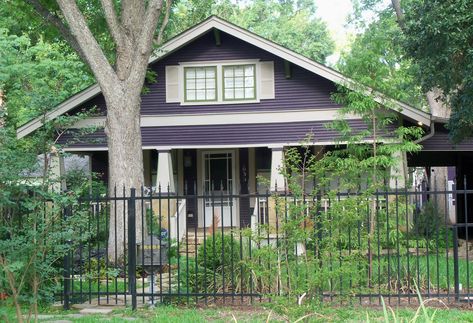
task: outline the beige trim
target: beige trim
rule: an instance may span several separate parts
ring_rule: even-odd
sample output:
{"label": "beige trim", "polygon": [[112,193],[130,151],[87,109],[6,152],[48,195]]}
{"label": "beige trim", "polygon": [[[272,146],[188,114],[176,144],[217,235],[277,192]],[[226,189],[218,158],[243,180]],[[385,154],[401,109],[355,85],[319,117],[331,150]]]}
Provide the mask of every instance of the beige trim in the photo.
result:
{"label": "beige trim", "polygon": [[[260,101],[259,89],[261,87],[259,83],[261,78],[260,75],[260,66],[261,62],[257,59],[251,59],[247,60],[228,60],[188,62],[179,62],[179,75],[183,81],[179,85],[179,89],[180,97],[178,101],[181,106],[210,105],[244,104],[255,103],[259,103]],[[254,99],[244,100],[224,100],[223,97],[224,92],[223,85],[223,67],[237,65],[247,65],[250,64],[255,65],[255,73],[256,91]],[[185,101],[185,86],[184,84],[185,80],[184,69],[188,67],[215,67],[216,71],[216,100],[192,101]]]}
{"label": "beige trim", "polygon": [[[310,71],[336,83],[341,84],[352,89],[361,87],[360,85],[338,72],[322,64],[313,61],[303,56],[228,22],[217,17],[213,16],[194,27],[182,33],[165,43],[150,60],[151,64],[165,57],[205,33],[214,28],[218,29],[269,52],[305,69]],[[375,100],[381,104],[390,103],[395,105],[398,112],[415,121],[425,124],[430,124],[431,114],[425,112],[393,99],[387,98],[382,94],[367,87],[366,92],[375,97]],[[56,109],[46,114],[46,120],[50,120],[74,108],[79,104],[87,100],[100,93],[99,85],[94,85],[89,88],[72,97],[68,100],[59,105]],[[21,138],[42,126],[42,117],[35,119],[21,127],[17,131],[17,137]]]}
{"label": "beige trim", "polygon": [[[145,115],[141,116],[141,127],[181,126],[209,125],[226,124],[244,124],[267,123],[281,123],[311,121],[330,121],[339,118],[339,109],[312,109],[310,110],[287,110],[277,111],[255,112],[223,113],[190,114],[154,115]],[[104,127],[105,123],[105,117],[96,117],[78,121],[73,128],[80,128],[94,126]],[[353,120],[360,119],[360,117],[353,115],[348,115],[343,119],[348,120]]]}
{"label": "beige trim", "polygon": [[259,89],[260,99],[275,99],[275,91],[274,68],[274,61],[265,61],[260,63],[259,68],[260,72]]}
{"label": "beige trim", "polygon": [[[287,142],[285,143],[278,143],[276,144],[272,143],[250,144],[237,144],[215,145],[186,145],[164,146],[143,146],[142,149],[172,150],[173,149],[223,149],[240,148],[263,147],[275,148],[286,147],[291,147],[300,146],[302,142]],[[61,150],[68,152],[83,152],[104,151],[108,151],[107,147],[66,147]],[[330,145],[342,145],[347,142],[340,142],[333,140],[335,141],[316,141],[306,144],[309,145],[319,146]],[[362,142],[368,143],[372,142],[371,140],[366,140]],[[383,142],[389,142],[387,139]]]}
{"label": "beige trim", "polygon": [[165,75],[166,103],[176,102],[180,102],[180,92],[179,83],[180,85],[179,79],[180,69],[178,65],[172,66],[165,66]]}

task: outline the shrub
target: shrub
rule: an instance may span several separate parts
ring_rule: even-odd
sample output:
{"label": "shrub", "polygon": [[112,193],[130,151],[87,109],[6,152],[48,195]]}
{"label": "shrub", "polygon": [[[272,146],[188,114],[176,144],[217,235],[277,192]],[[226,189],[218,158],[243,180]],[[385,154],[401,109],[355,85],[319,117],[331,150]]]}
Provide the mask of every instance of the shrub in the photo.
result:
{"label": "shrub", "polygon": [[203,268],[223,272],[226,267],[235,266],[240,263],[240,247],[239,242],[230,235],[222,235],[220,232],[209,236],[203,244],[198,247],[198,264]]}

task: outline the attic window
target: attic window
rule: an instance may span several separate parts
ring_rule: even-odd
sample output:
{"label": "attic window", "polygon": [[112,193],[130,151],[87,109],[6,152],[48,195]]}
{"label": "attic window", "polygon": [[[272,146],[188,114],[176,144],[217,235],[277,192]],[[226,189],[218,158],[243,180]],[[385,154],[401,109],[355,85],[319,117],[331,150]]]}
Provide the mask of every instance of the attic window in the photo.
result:
{"label": "attic window", "polygon": [[256,69],[254,63],[249,65],[243,65],[223,66],[223,85],[224,87],[223,92],[224,96],[224,100],[251,100],[256,98],[256,92],[255,71]]}
{"label": "attic window", "polygon": [[184,69],[185,81],[185,101],[188,102],[211,101],[216,101],[217,99],[216,89],[217,81],[216,76],[217,72],[215,66],[208,66],[204,67],[187,67]]}
{"label": "attic window", "polygon": [[274,65],[274,61],[261,61],[255,59],[251,60],[238,60],[195,62],[184,62],[177,65],[169,65],[165,67],[166,87],[166,103],[178,103],[183,106],[186,105],[199,105],[240,104],[257,103],[261,100],[271,99],[275,99]]}

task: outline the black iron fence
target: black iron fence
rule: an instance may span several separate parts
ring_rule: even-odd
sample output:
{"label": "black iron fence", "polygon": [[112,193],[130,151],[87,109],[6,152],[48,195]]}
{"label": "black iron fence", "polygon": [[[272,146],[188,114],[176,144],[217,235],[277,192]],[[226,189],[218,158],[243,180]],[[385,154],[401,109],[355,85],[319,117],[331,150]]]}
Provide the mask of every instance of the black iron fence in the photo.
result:
{"label": "black iron fence", "polygon": [[100,304],[129,304],[134,308],[141,304],[168,303],[249,303],[269,300],[282,296],[296,297],[301,301],[316,299],[320,301],[379,302],[382,296],[389,302],[417,302],[419,297],[440,298],[447,302],[472,300],[473,277],[470,265],[473,244],[470,240],[472,224],[468,221],[473,190],[458,190],[397,189],[369,192],[339,192],[326,195],[296,196],[288,192],[256,194],[233,194],[221,192],[208,195],[182,195],[131,189],[108,196],[83,197],[78,204],[65,211],[66,217],[81,208],[86,210],[87,226],[71,243],[73,249],[64,260],[63,288],[58,295],[67,309],[71,303],[92,302]]}

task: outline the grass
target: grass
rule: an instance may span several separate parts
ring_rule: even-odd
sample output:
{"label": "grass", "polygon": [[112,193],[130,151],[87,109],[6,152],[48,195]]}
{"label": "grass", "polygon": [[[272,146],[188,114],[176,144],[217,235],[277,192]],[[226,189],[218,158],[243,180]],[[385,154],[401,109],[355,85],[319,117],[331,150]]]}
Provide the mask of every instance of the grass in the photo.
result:
{"label": "grass", "polygon": [[[74,322],[127,322],[132,318],[137,322],[163,322],[167,323],[208,322],[295,322],[299,319],[299,322],[378,322],[407,322],[416,317],[417,308],[396,308],[384,310],[380,307],[374,308],[352,307],[333,307],[310,305],[297,306],[297,304],[286,302],[269,304],[262,306],[193,308],[169,306],[159,306],[154,309],[140,309],[134,313],[128,309],[118,309],[107,315],[94,315],[79,317],[70,316],[76,312],[65,312],[48,308],[42,310],[41,314],[53,315],[55,320],[68,320]],[[442,322],[452,321],[459,322],[473,322],[473,311],[465,309],[442,309],[426,308],[426,314],[430,317],[435,316],[435,321]],[[4,304],[0,303],[0,320],[8,322],[16,322],[14,310]],[[415,322],[425,322],[425,315],[421,310]]]}

